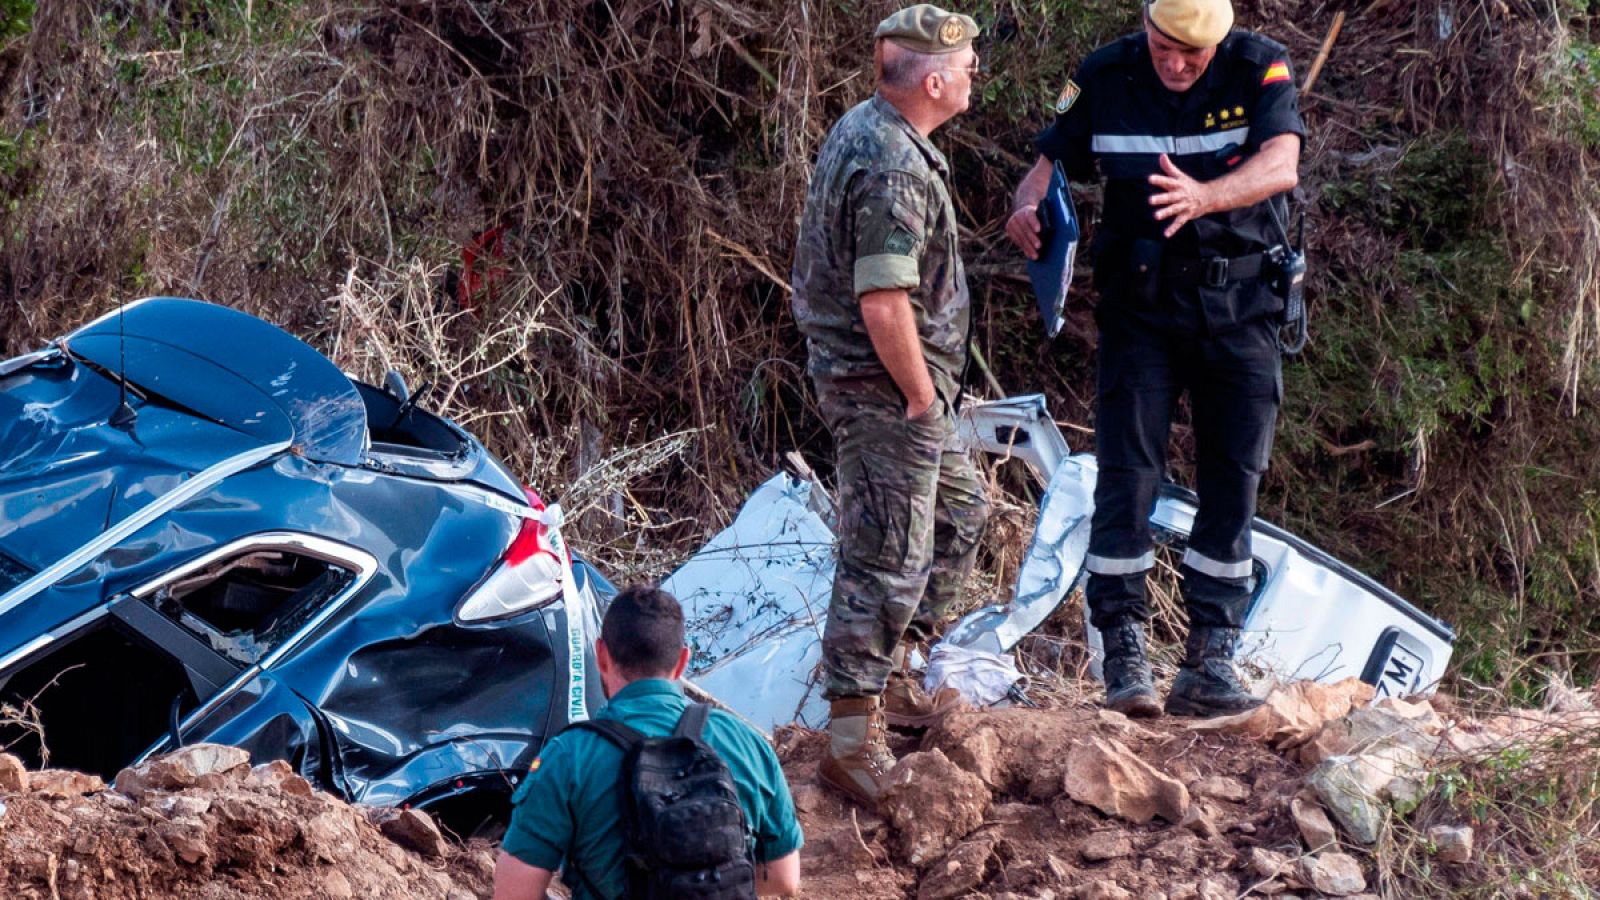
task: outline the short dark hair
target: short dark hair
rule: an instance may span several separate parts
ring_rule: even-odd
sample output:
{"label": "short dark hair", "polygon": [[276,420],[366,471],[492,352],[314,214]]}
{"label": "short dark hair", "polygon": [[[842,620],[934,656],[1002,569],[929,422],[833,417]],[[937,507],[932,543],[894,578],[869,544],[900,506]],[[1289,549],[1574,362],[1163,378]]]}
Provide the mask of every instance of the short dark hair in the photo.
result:
{"label": "short dark hair", "polygon": [[622,590],[611,600],[602,622],[601,635],[610,656],[624,675],[630,678],[662,676],[671,672],[685,643],[684,616],[680,603],[670,594],[653,585],[635,585]]}

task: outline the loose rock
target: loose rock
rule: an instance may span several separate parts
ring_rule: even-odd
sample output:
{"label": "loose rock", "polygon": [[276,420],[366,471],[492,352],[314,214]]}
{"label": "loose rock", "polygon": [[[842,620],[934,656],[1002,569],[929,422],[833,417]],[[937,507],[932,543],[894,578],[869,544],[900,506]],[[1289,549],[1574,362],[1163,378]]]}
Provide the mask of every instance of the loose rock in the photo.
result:
{"label": "loose rock", "polygon": [[1326,848],[1333,848],[1337,846],[1337,834],[1326,812],[1313,795],[1303,792],[1290,800],[1290,809],[1291,815],[1308,849],[1313,852],[1318,852]]}
{"label": "loose rock", "polygon": [[282,760],[275,760],[271,762],[256,766],[252,769],[246,779],[247,783],[269,787],[290,795],[305,797],[311,797],[314,791],[309,781],[294,771],[288,763]]}
{"label": "loose rock", "polygon": [[1211,876],[1202,880],[1196,887],[1196,900],[1234,900],[1238,894],[1239,886],[1235,881],[1225,876]]}
{"label": "loose rock", "polygon": [[1188,791],[1181,782],[1156,770],[1115,740],[1094,736],[1074,744],[1068,754],[1062,788],[1072,800],[1092,806],[1106,814],[1143,824],[1158,816],[1172,823],[1182,822],[1190,804]]}
{"label": "loose rock", "polygon": [[993,855],[994,842],[985,840],[974,840],[961,843],[942,860],[930,867],[919,886],[917,900],[948,900],[968,894],[982,883]]}
{"label": "loose rock", "polygon": [[1003,782],[999,761],[1001,751],[999,738],[993,729],[983,728],[966,735],[947,750],[947,757],[959,767],[976,775],[991,787],[1001,787]]}
{"label": "loose rock", "polygon": [[1346,854],[1335,852],[1328,852],[1319,855],[1302,857],[1298,864],[1298,875],[1307,885],[1324,894],[1335,896],[1345,896],[1365,891],[1366,881],[1359,863],[1356,859]]}
{"label": "loose rock", "polygon": [[1077,893],[1078,900],[1133,900],[1134,895],[1111,880],[1101,880],[1092,883]]}
{"label": "loose rock", "polygon": [[121,793],[138,798],[152,791],[172,791],[191,787],[216,788],[238,779],[245,774],[249,761],[248,752],[235,747],[203,743],[192,745],[123,770],[116,777],[116,788]]}
{"label": "loose rock", "polygon": [[1472,858],[1473,838],[1473,828],[1465,826],[1441,826],[1431,827],[1427,834],[1430,842],[1434,845],[1436,857],[1443,862],[1453,864],[1464,864]]}
{"label": "loose rock", "polygon": [[27,780],[30,791],[42,795],[66,798],[99,792],[105,788],[105,783],[100,777],[72,770],[56,769],[46,769],[30,773]]}
{"label": "loose rock", "polygon": [[1318,765],[1308,776],[1308,784],[1321,802],[1352,838],[1363,845],[1376,842],[1387,822],[1388,807],[1379,793],[1390,778],[1379,771],[1375,777],[1372,763],[1365,757],[1335,756]]}
{"label": "loose rock", "polygon": [[383,822],[380,826],[381,833],[398,844],[413,850],[426,857],[435,858],[443,854],[445,839],[428,813],[409,808],[398,815]]}
{"label": "loose rock", "polygon": [[1250,789],[1236,779],[1228,776],[1215,775],[1202,778],[1190,785],[1191,794],[1232,803],[1243,803],[1249,800],[1251,793]]}
{"label": "loose rock", "polygon": [[1081,842],[1079,852],[1086,862],[1099,862],[1126,857],[1132,854],[1132,844],[1127,834],[1119,831],[1102,831],[1090,835]]}
{"label": "loose rock", "polygon": [[355,847],[356,837],[349,817],[329,812],[312,817],[302,828],[301,834],[307,846],[321,860],[327,862],[339,862],[349,857]]}
{"label": "loose rock", "polygon": [[1247,855],[1247,863],[1252,874],[1260,879],[1271,879],[1289,871],[1293,868],[1289,857],[1282,853],[1263,848],[1251,848]]}
{"label": "loose rock", "polygon": [[157,831],[178,860],[189,865],[196,865],[209,859],[212,854],[203,824],[198,822],[170,823],[159,826]]}
{"label": "loose rock", "polygon": [[1301,681],[1276,688],[1269,693],[1262,705],[1246,713],[1198,721],[1187,726],[1192,730],[1234,733],[1261,741],[1279,749],[1288,749],[1304,743],[1319,733],[1327,722],[1345,715],[1353,708],[1369,702],[1373,694],[1373,687],[1353,677],[1332,685]]}
{"label": "loose rock", "polygon": [[1238,895],[1239,887],[1237,882],[1226,876],[1210,876],[1197,883],[1187,883],[1176,886],[1170,895],[1171,900],[1232,900]]}
{"label": "loose rock", "polygon": [[980,777],[958,767],[942,752],[938,749],[906,755],[894,768],[890,783],[880,800],[880,809],[895,830],[896,846],[901,856],[912,865],[922,866],[945,855],[954,845],[982,823],[990,798],[989,790]]}
{"label": "loose rock", "polygon": [[1191,804],[1180,824],[1202,838],[1209,839],[1217,837],[1220,833],[1213,812],[1205,803],[1196,802]]}
{"label": "loose rock", "polygon": [[354,897],[354,892],[348,880],[343,873],[336,869],[331,869],[324,875],[322,885],[323,895],[331,900],[349,900]]}
{"label": "loose rock", "polygon": [[1347,715],[1329,722],[1314,739],[1300,749],[1299,755],[1303,765],[1314,766],[1330,756],[1365,753],[1386,745],[1403,745],[1415,751],[1422,760],[1431,757],[1440,745],[1444,722],[1428,703],[1413,703],[1392,698],[1386,698],[1371,706],[1355,709]]}
{"label": "loose rock", "polygon": [[0,753],[0,791],[9,792],[22,792],[28,790],[28,774],[19,758],[13,755]]}

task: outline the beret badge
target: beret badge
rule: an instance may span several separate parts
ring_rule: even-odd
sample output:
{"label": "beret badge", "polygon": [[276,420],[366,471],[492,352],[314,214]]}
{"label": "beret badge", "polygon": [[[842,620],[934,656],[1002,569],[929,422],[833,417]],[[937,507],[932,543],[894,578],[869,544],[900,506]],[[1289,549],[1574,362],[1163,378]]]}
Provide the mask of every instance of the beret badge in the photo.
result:
{"label": "beret badge", "polygon": [[946,46],[953,46],[961,42],[964,36],[965,30],[961,21],[953,16],[943,22],[938,31],[938,39]]}

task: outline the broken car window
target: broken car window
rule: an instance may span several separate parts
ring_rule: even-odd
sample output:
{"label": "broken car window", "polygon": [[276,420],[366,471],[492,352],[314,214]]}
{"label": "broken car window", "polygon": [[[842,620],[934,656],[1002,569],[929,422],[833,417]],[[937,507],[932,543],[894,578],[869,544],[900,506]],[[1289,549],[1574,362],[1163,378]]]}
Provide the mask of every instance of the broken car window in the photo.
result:
{"label": "broken car window", "polygon": [[354,580],[352,572],[319,559],[275,549],[244,553],[166,585],[147,600],[169,618],[207,641],[214,650],[245,665],[254,664],[301,627]]}

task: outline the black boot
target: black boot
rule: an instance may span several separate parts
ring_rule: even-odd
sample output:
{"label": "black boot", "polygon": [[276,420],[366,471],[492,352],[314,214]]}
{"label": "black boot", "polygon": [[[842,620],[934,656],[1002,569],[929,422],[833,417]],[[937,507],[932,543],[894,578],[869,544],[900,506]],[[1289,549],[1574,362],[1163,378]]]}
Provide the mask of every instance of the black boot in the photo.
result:
{"label": "black boot", "polygon": [[1153,677],[1146,653],[1146,640],[1142,625],[1136,622],[1127,622],[1109,627],[1102,632],[1105,655],[1103,669],[1106,691],[1105,707],[1132,717],[1153,717],[1160,714],[1159,702],[1154,689]]}
{"label": "black boot", "polygon": [[1249,692],[1232,664],[1240,633],[1239,628],[1192,627],[1186,642],[1186,656],[1174,681],[1164,709],[1169,715],[1212,717],[1244,712],[1259,706],[1263,701]]}

